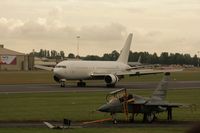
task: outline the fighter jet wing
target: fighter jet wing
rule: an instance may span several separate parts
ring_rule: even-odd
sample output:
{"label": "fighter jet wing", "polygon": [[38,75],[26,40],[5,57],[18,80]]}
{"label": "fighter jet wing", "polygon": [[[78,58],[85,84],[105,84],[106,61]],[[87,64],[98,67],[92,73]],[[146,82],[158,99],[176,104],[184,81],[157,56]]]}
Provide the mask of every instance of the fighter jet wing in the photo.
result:
{"label": "fighter jet wing", "polygon": [[155,102],[149,102],[144,105],[149,106],[155,106],[168,107],[187,107],[188,105],[187,104],[175,103],[170,103],[162,101],[159,102],[159,101]]}

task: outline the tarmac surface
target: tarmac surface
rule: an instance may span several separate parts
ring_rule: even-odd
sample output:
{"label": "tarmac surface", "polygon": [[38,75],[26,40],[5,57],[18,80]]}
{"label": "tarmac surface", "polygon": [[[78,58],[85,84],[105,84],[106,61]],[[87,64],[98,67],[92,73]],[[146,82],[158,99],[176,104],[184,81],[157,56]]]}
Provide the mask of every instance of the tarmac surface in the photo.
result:
{"label": "tarmac surface", "polygon": [[[110,91],[121,88],[134,89],[155,89],[159,82],[124,82],[120,83],[120,81],[116,86],[115,88],[107,88],[104,83],[88,83],[86,87],[77,87],[76,84],[66,84],[66,87],[62,88],[59,84],[26,84],[8,85],[0,85],[0,93],[28,93],[47,92],[81,92],[86,91],[84,92],[97,91]],[[170,82],[169,83],[169,89],[180,89],[195,88],[200,89],[200,81],[172,81]]]}
{"label": "tarmac surface", "polygon": [[[189,127],[199,122],[191,121],[169,121],[165,120],[167,121],[156,121],[152,123],[144,123],[140,121],[137,121],[133,123],[122,121],[118,121],[118,123],[117,124],[113,124],[113,122],[111,121],[96,123],[84,124],[81,122],[73,122],[72,120],[70,128],[114,128],[112,127],[120,128],[124,128],[141,127],[151,127],[149,128],[156,127]],[[0,122],[0,128],[48,128],[44,123],[43,121],[32,121],[34,122],[28,121],[21,122],[23,121],[19,122]],[[63,122],[49,121],[48,122],[57,127],[63,126]]]}

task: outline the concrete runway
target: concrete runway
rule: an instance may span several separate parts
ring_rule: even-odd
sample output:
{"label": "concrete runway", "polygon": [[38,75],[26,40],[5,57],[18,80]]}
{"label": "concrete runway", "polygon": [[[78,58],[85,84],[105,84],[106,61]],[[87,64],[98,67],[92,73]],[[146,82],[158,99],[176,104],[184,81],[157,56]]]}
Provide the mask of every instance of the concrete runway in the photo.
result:
{"label": "concrete runway", "polygon": [[[45,92],[74,92],[93,91],[110,91],[121,88],[134,89],[155,89],[159,82],[126,82],[128,83],[120,82],[118,83],[115,88],[106,88],[104,83],[103,82],[101,83],[89,83],[88,82],[87,87],[77,87],[76,84],[67,84],[65,88],[61,88],[59,84],[28,84],[10,85],[0,85],[0,93],[26,93]],[[169,83],[169,89],[180,89],[195,88],[200,89],[200,81],[172,81],[170,82]]]}

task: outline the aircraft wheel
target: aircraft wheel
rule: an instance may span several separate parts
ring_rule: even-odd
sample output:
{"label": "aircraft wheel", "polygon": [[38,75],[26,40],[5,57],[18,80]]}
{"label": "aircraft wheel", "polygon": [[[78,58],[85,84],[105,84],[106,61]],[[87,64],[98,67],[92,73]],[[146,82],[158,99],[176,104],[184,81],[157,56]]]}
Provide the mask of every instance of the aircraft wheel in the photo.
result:
{"label": "aircraft wheel", "polygon": [[113,124],[117,124],[117,120],[115,118],[113,121]]}
{"label": "aircraft wheel", "polygon": [[85,87],[86,85],[86,83],[84,82],[78,82],[77,85],[79,87]]}
{"label": "aircraft wheel", "polygon": [[79,84],[82,82],[78,82],[77,85],[78,87],[82,86]]}
{"label": "aircraft wheel", "polygon": [[62,81],[60,86],[63,87],[65,87],[65,83],[66,82]]}
{"label": "aircraft wheel", "polygon": [[84,82],[80,83],[82,84],[81,87],[85,87],[86,85],[86,83]]}
{"label": "aircraft wheel", "polygon": [[114,88],[115,86],[115,84],[107,84],[106,86],[109,88]]}
{"label": "aircraft wheel", "polygon": [[148,123],[152,123],[155,119],[155,117],[156,119],[155,114],[151,113],[150,114],[144,113],[143,122]]}
{"label": "aircraft wheel", "polygon": [[149,115],[148,113],[146,119],[147,121],[145,122],[152,123],[155,119],[155,115],[151,113]]}

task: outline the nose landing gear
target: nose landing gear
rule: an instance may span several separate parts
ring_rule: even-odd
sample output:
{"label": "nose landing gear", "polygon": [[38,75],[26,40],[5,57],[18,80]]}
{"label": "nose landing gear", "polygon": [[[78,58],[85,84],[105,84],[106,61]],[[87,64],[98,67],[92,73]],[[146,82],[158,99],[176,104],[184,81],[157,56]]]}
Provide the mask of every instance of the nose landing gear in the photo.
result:
{"label": "nose landing gear", "polygon": [[66,80],[65,79],[61,79],[60,81],[60,85],[61,87],[65,87],[65,84]]}

